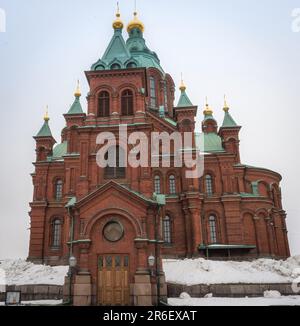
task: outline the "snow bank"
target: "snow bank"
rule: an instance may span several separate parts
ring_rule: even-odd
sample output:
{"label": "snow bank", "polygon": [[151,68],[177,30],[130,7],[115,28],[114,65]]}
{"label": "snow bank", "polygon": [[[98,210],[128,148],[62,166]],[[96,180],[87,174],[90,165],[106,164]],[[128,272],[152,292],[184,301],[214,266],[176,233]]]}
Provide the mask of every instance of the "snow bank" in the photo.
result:
{"label": "snow bank", "polygon": [[179,299],[173,298],[168,300],[168,303],[172,306],[300,306],[300,296],[284,296],[286,297],[274,298],[199,298]]}
{"label": "snow bank", "polygon": [[300,256],[295,256],[284,261],[280,260],[280,261],[269,259],[259,259],[251,262],[221,261],[213,261],[202,259],[170,260],[163,260],[163,266],[166,276],[167,282],[184,285],[211,284],[247,283],[251,284],[256,283],[289,283],[293,281],[300,268]]}
{"label": "snow bank", "polygon": [[281,293],[278,291],[265,291],[264,294],[264,298],[279,298],[281,297]]}
{"label": "snow bank", "polygon": [[68,271],[68,266],[53,267],[42,265],[36,265],[31,263],[24,260],[18,259],[20,260],[8,260],[0,261],[0,270],[4,271],[5,275],[5,284],[10,285],[33,285],[37,284],[54,285],[64,285],[64,279]]}

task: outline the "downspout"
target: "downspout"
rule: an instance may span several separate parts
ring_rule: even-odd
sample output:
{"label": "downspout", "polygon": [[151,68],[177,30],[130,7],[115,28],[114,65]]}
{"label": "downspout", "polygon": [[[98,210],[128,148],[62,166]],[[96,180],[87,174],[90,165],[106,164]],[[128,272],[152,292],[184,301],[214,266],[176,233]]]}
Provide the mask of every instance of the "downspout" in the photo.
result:
{"label": "downspout", "polygon": [[158,241],[159,243],[158,234],[159,234],[158,229],[158,224],[159,226],[158,219],[160,218],[161,208],[162,208],[160,204],[159,207],[157,215],[155,219],[155,248],[156,266],[157,285],[157,306],[161,305],[160,304],[160,270],[159,265],[158,248]]}
{"label": "downspout", "polygon": [[[74,233],[74,217],[71,212],[71,207],[68,207],[68,214],[71,220],[70,235],[70,239],[69,256],[69,260],[71,256],[72,258],[73,252]],[[68,271],[69,277],[69,300],[68,304],[70,304],[70,306],[73,302],[72,297],[72,273],[73,275],[72,270],[70,265],[69,267],[69,273]]]}

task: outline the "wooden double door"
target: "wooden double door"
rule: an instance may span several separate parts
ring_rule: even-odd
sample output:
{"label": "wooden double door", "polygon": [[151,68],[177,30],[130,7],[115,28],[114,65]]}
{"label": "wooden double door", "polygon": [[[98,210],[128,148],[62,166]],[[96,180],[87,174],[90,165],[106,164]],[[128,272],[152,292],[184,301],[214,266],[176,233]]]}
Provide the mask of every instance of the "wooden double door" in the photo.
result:
{"label": "wooden double door", "polygon": [[130,263],[129,259],[129,255],[114,255],[106,254],[98,257],[98,304],[104,306],[125,306],[130,305],[130,295],[129,272]]}

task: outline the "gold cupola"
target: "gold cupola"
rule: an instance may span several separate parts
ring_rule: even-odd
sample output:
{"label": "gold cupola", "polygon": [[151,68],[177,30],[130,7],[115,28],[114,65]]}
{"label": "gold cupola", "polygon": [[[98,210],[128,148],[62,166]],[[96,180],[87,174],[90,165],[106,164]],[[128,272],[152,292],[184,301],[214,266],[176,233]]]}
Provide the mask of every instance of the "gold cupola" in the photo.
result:
{"label": "gold cupola", "polygon": [[120,11],[119,6],[119,2],[117,5],[117,9],[116,18],[113,23],[113,27],[115,30],[119,29],[123,29],[124,25],[122,20],[121,19]]}
{"label": "gold cupola", "polygon": [[75,97],[81,97],[82,93],[81,95],[80,84],[79,79],[77,82],[77,87],[74,94]]}
{"label": "gold cupola", "polygon": [[128,25],[127,30],[129,34],[133,29],[137,28],[138,29],[143,33],[145,29],[145,27],[143,23],[138,19],[138,14],[135,10],[134,14],[134,18]]}
{"label": "gold cupola", "polygon": [[213,115],[213,111],[210,107],[208,103],[208,100],[206,96],[206,103],[205,107],[204,112],[203,112],[205,116],[211,116]]}
{"label": "gold cupola", "polygon": [[229,108],[230,109],[227,103],[226,95],[224,95],[224,107],[223,108],[224,112],[229,112]]}
{"label": "gold cupola", "polygon": [[49,114],[49,110],[47,105],[46,107],[46,111],[44,116],[44,120],[45,122],[49,122],[50,119]]}

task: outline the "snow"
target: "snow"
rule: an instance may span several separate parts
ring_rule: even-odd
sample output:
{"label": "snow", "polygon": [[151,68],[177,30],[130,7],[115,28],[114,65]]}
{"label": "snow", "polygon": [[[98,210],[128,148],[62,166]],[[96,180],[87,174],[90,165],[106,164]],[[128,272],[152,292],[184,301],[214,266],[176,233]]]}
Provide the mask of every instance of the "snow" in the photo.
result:
{"label": "snow", "polygon": [[[21,305],[24,306],[53,306],[62,304],[62,300],[41,300],[39,301],[22,301]],[[0,306],[4,306],[5,304],[4,302],[0,302]]]}
{"label": "snow", "polygon": [[36,265],[21,259],[17,260],[8,260],[0,261],[0,270],[2,270],[2,276],[4,273],[4,280],[0,280],[0,284],[13,285],[38,285],[36,284],[45,285],[64,285],[64,279],[67,274],[68,270],[68,266],[51,267],[44,265]]}
{"label": "snow", "polygon": [[180,299],[188,299],[192,297],[187,293],[183,292],[180,296]]}
{"label": "snow", "polygon": [[168,260],[163,260],[163,266],[166,276],[167,282],[171,283],[192,286],[190,285],[204,284],[208,285],[213,284],[228,284],[249,283],[247,284],[262,283],[272,284],[275,283],[290,283],[299,275],[300,269],[300,256],[296,256],[285,260],[260,259],[252,261],[244,261],[240,262],[234,261],[215,261],[202,259]]}
{"label": "snow", "polygon": [[264,294],[264,298],[279,298],[281,297],[281,293],[278,291],[265,291]]}
{"label": "snow", "polygon": [[288,297],[272,298],[205,298],[175,299],[169,299],[168,301],[169,305],[174,306],[300,306],[300,296],[286,296]]}

